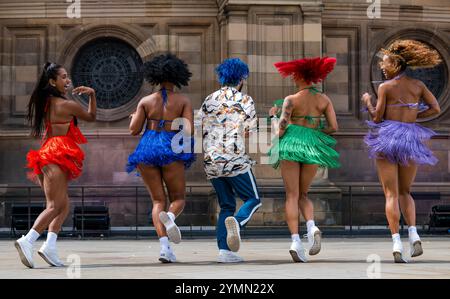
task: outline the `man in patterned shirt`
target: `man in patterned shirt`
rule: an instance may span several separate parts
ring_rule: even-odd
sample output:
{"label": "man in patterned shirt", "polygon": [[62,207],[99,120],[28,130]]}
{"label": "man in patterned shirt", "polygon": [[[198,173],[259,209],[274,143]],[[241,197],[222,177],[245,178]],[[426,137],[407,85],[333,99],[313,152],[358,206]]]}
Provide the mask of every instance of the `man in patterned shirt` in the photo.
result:
{"label": "man in patterned shirt", "polygon": [[[225,59],[216,69],[221,88],[207,97],[201,107],[198,117],[201,121],[203,133],[204,166],[207,177],[215,188],[221,210],[217,224],[217,239],[219,250],[219,262],[225,263],[232,262],[243,262],[242,258],[233,252],[238,252],[240,245],[240,229],[246,225],[254,213],[261,205],[255,179],[251,169],[255,162],[245,153],[245,138],[251,133],[257,131],[257,118],[253,99],[249,96],[240,92],[244,82],[249,74],[248,66],[238,58]],[[235,194],[245,202],[235,216],[236,204]]]}

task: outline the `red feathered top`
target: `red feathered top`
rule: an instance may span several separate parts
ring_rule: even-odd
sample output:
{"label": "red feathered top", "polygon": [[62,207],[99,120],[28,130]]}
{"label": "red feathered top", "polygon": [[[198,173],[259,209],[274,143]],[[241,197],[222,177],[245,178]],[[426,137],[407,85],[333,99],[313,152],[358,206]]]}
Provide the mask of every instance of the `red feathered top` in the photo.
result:
{"label": "red feathered top", "polygon": [[316,84],[320,82],[325,79],[328,74],[333,70],[336,63],[336,59],[327,57],[320,58],[321,57],[307,58],[295,60],[287,62],[279,62],[274,64],[280,74],[284,77],[293,76],[295,80],[302,79],[308,84],[312,83]]}

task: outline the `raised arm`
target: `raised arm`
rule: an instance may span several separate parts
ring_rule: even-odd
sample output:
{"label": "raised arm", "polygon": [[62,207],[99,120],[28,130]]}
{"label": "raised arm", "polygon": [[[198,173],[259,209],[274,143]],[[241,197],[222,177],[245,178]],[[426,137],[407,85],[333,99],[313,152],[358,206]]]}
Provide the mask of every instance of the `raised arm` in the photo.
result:
{"label": "raised arm", "polygon": [[279,137],[282,137],[284,134],[288,125],[289,125],[290,119],[292,114],[293,108],[294,107],[292,99],[291,99],[290,96],[286,97],[283,103],[282,111],[281,116],[279,123],[278,132]]}
{"label": "raised arm", "polygon": [[326,134],[331,134],[337,131],[338,130],[338,126],[336,114],[333,106],[331,101],[327,96],[328,103],[324,113],[327,123],[327,127],[321,130]]}
{"label": "raised arm", "polygon": [[440,110],[440,106],[435,97],[426,86],[423,82],[420,81],[420,82],[422,86],[422,97],[424,101],[429,107],[430,108],[422,112],[419,112],[417,116],[418,119],[425,118],[435,115],[440,113],[441,109]]}
{"label": "raised arm", "polygon": [[97,108],[95,90],[91,88],[83,86],[81,86],[74,89],[72,93],[81,95],[82,94],[86,94],[89,96],[89,100],[88,111],[77,102],[73,101],[65,101],[65,105],[69,110],[71,114],[79,119],[90,122],[96,121],[96,106]]}
{"label": "raised arm", "polygon": [[372,118],[375,123],[378,123],[382,121],[385,112],[386,106],[386,93],[387,85],[383,84],[381,84],[378,89],[378,97],[376,107],[373,107],[372,103],[371,102],[371,96],[367,93],[364,94],[362,98],[363,103],[365,104],[368,109],[369,114]]}
{"label": "raised arm", "polygon": [[132,113],[130,116],[131,119],[129,129],[131,135],[136,136],[134,135],[139,135],[145,123],[146,117],[146,115],[144,107],[143,98],[138,104],[136,112]]}

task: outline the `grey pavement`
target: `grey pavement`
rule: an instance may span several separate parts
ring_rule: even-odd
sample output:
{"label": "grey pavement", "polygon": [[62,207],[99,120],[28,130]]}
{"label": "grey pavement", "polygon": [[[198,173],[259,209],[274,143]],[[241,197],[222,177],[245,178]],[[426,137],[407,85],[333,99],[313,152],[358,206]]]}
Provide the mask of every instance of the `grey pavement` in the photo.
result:
{"label": "grey pavement", "polygon": [[[58,245],[61,259],[69,265],[64,268],[49,267],[36,253],[34,257],[36,268],[30,270],[21,264],[12,240],[0,240],[0,278],[156,278],[179,279],[231,279],[238,278],[279,279],[324,278],[450,278],[450,237],[436,238],[437,237],[423,238],[424,255],[413,259],[409,264],[393,264],[390,237],[384,238],[324,238],[321,254],[309,258],[308,263],[293,263],[288,252],[290,239],[244,239],[239,254],[246,260],[242,264],[220,264],[216,262],[218,251],[214,239],[185,240],[181,243],[173,246],[178,262],[171,264],[162,264],[158,261],[159,245],[158,240],[59,240]],[[36,251],[42,243],[40,240],[35,247]],[[405,250],[409,248],[405,238],[404,243]]]}

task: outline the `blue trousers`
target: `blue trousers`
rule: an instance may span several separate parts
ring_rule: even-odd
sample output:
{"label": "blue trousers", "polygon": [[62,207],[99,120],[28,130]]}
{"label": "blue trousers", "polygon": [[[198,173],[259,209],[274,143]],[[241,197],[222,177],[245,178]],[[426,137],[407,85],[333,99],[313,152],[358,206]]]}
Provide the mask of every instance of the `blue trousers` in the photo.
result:
{"label": "blue trousers", "polygon": [[217,236],[217,241],[219,249],[229,250],[226,240],[227,233],[225,225],[225,219],[230,216],[234,215],[236,208],[236,203],[235,194],[245,202],[234,217],[239,223],[241,228],[244,227],[251,218],[254,213],[261,205],[261,204],[254,176],[251,170],[247,172],[233,177],[222,177],[211,179],[211,182],[216,192],[220,208],[220,212],[216,230]]}

